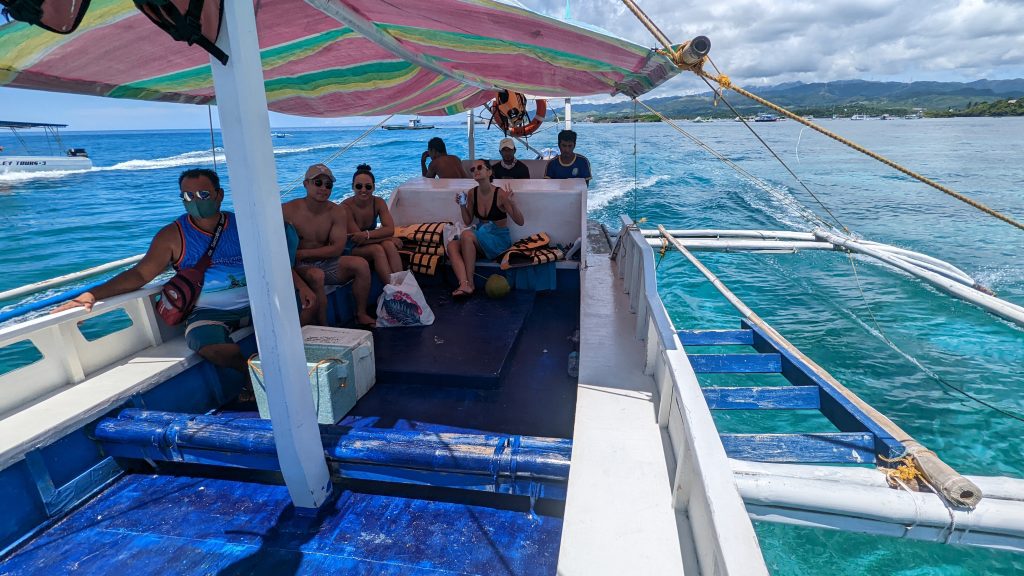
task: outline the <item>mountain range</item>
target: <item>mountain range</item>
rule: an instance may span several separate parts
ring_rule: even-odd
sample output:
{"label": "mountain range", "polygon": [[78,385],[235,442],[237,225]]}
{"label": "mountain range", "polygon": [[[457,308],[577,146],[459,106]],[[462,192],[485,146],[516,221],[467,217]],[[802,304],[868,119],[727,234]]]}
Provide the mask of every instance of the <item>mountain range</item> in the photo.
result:
{"label": "mountain range", "polygon": [[[748,90],[775,103],[799,113],[820,115],[866,113],[906,113],[916,109],[935,112],[966,108],[973,104],[1024,96],[1024,79],[979,80],[968,83],[924,81],[906,83],[853,80],[813,83],[793,82],[764,87],[752,88]],[[711,116],[730,117],[735,115],[720,101],[716,106],[711,91],[698,94],[645,99],[645,103],[669,117]],[[581,118],[592,117],[627,116],[633,113],[633,102],[625,101],[603,104],[573,103],[573,115]],[[745,115],[766,110],[762,106],[728,90],[725,97],[740,112]],[[552,102],[555,107],[562,102]],[[647,112],[641,108],[638,112]]]}

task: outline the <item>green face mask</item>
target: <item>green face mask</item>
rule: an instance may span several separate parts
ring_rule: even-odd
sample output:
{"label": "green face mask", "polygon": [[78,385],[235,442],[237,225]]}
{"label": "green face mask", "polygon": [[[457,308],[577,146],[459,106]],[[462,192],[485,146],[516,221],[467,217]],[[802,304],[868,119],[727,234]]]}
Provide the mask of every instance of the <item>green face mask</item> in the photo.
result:
{"label": "green face mask", "polygon": [[194,219],[201,219],[210,217],[216,215],[219,207],[217,201],[210,199],[203,200],[199,199],[195,199],[188,202],[183,202],[186,212]]}

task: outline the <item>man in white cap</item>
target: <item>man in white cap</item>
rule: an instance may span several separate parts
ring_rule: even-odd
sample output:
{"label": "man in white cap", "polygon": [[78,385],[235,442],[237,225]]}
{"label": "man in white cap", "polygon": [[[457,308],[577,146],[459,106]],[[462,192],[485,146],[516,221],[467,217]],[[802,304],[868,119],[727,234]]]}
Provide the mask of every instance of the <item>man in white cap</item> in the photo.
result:
{"label": "man in white cap", "polygon": [[354,243],[349,241],[349,232],[356,230],[354,221],[347,207],[333,203],[330,198],[336,178],[325,164],[314,164],[307,169],[303,183],[307,193],[305,197],[286,202],[283,206],[285,220],[296,228],[300,239],[296,257],[296,266],[314,266],[324,272],[324,283],[330,285],[341,285],[353,279],[352,291],[356,306],[355,319],[358,325],[372,327],[376,322],[367,312],[371,278],[368,263],[364,258],[350,255]]}
{"label": "man in white cap", "polygon": [[516,147],[514,139],[507,137],[500,140],[499,145],[499,150],[502,159],[491,166],[494,178],[499,179],[529,179],[530,175],[529,168],[522,162],[515,158]]}

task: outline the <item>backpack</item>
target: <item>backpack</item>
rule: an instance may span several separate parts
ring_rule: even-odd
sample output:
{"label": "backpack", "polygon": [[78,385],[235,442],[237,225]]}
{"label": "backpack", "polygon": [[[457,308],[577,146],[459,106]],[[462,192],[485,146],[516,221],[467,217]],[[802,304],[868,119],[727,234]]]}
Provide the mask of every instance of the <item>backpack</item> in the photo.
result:
{"label": "backpack", "polygon": [[0,5],[4,6],[2,13],[12,19],[38,26],[49,31],[61,34],[68,34],[74,31],[79,25],[89,6],[90,0],[0,0]]}
{"label": "backpack", "polygon": [[223,0],[134,0],[135,6],[155,24],[170,35],[174,40],[186,42],[190,45],[197,44],[223,64],[227,64],[229,56],[214,44],[219,36],[223,6]]}

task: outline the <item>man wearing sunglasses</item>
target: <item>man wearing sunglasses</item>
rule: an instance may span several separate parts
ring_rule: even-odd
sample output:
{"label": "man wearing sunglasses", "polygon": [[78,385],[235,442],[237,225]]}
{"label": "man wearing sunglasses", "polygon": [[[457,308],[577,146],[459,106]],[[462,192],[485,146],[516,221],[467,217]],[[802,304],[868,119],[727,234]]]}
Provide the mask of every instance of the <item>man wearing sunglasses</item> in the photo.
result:
{"label": "man wearing sunglasses", "polygon": [[246,363],[239,347],[229,337],[230,332],[249,322],[250,312],[247,288],[234,213],[219,210],[225,195],[216,172],[208,169],[191,169],[182,172],[179,178],[180,196],[186,213],[157,233],[144,257],[134,266],[106,282],[55,308],[52,313],[80,306],[91,310],[95,302],[139,289],[172,266],[176,269],[193,268],[206,252],[223,213],[225,224],[210,265],[205,274],[203,287],[194,310],[185,321],[187,345],[213,364],[233,368],[247,374]]}
{"label": "man wearing sunglasses", "polygon": [[307,169],[303,182],[306,193],[305,197],[289,201],[282,206],[285,219],[295,227],[300,239],[296,257],[296,265],[318,268],[324,272],[324,283],[330,285],[340,285],[352,280],[352,291],[356,306],[355,319],[360,326],[374,326],[376,321],[367,312],[371,278],[368,262],[363,258],[349,254],[355,244],[349,241],[350,235],[358,230],[352,216],[347,207],[333,203],[330,198],[335,182],[335,177],[329,168],[322,164],[314,164]]}

